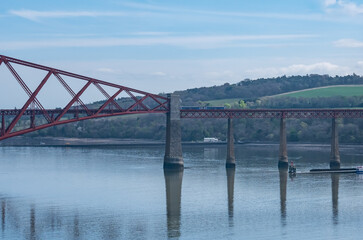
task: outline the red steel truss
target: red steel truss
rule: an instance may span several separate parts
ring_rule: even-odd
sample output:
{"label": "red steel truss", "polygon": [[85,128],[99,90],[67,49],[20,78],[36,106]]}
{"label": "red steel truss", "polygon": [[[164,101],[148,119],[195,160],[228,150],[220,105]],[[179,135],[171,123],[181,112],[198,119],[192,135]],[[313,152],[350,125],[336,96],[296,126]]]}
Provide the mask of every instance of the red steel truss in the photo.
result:
{"label": "red steel truss", "polygon": [[[169,111],[169,107],[168,98],[131,88],[72,73],[9,57],[0,55],[0,67],[3,63],[8,69],[29,97],[21,109],[0,109],[1,122],[0,129],[0,140],[20,135],[56,125],[96,118],[113,116],[131,114],[154,113],[165,113]],[[45,109],[41,103],[37,98],[37,96],[52,75],[58,80],[65,89],[72,97],[71,101],[62,109]],[[31,68],[41,70],[47,73],[33,93],[15,69],[12,64],[20,65]],[[96,109],[90,109],[82,102],[81,97],[90,85],[94,85],[105,98],[105,102],[101,106]],[[64,76],[69,77],[74,81],[84,81],[83,87],[77,93],[72,89],[63,78]],[[122,107],[114,100],[122,93],[126,93],[133,102],[126,107]],[[29,128],[21,128],[15,126],[20,123],[21,117],[29,116],[30,124]],[[116,91],[112,96],[103,88],[106,86]],[[44,117],[41,121],[35,119],[39,115]],[[2,88],[7,86],[2,82]]]}
{"label": "red steel truss", "polygon": [[181,118],[363,118],[363,109],[195,109],[191,110],[181,109]]}

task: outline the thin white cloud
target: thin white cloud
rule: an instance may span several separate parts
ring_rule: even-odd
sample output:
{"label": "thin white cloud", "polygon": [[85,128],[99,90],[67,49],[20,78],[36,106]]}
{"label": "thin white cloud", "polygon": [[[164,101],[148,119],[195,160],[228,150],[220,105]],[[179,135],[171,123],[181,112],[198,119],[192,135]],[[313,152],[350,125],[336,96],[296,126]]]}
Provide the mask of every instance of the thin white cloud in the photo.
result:
{"label": "thin white cloud", "polygon": [[135,10],[115,11],[41,11],[25,9],[19,10],[10,10],[9,13],[13,15],[33,21],[40,21],[41,19],[56,18],[94,17],[122,17],[129,16],[127,17],[163,16],[172,17],[174,18],[184,16],[188,19],[197,14],[199,18],[203,16],[206,17],[210,16],[223,18],[230,17],[234,19],[237,17],[240,18],[254,18],[281,19],[302,20],[306,20],[310,21],[315,20],[324,20],[324,16],[321,14],[299,14],[279,13],[257,12],[239,12],[217,11],[211,11],[190,9],[161,7],[156,5],[133,3],[124,3],[123,5],[128,6]]}
{"label": "thin white cloud", "polygon": [[109,68],[98,68],[97,70],[98,72],[107,73],[114,73],[117,72],[113,69]]}
{"label": "thin white cloud", "polygon": [[347,0],[325,0],[325,4],[326,10],[327,12],[336,13],[340,13],[352,15],[358,15],[363,14],[363,4],[358,4],[354,2]]}
{"label": "thin white cloud", "polygon": [[342,39],[335,41],[333,44],[337,47],[356,48],[359,48],[363,47],[363,41],[359,41],[354,39]]}
{"label": "thin white cloud", "polygon": [[172,37],[126,38],[81,38],[65,39],[61,40],[57,39],[32,41],[20,41],[0,42],[0,49],[5,50],[17,49],[46,48],[78,47],[106,47],[129,46],[146,46],[163,45],[201,49],[209,49],[225,47],[229,47],[229,45],[249,41],[262,41],[260,45],[255,43],[253,45],[247,44],[247,46],[262,47],[266,46],[265,41],[288,40],[304,39],[316,37],[315,35],[301,34],[285,34],[281,35],[227,35],[205,36],[188,36]]}
{"label": "thin white cloud", "polygon": [[335,5],[336,4],[336,0],[325,0],[324,3],[325,6],[328,7],[332,5]]}
{"label": "thin white cloud", "polygon": [[295,64],[285,67],[258,68],[257,69],[247,70],[246,72],[253,75],[262,76],[267,72],[272,76],[287,75],[295,75],[318,74],[341,75],[346,75],[351,73],[349,68],[344,66],[340,66],[329,62],[317,62],[319,63],[307,64]]}
{"label": "thin white cloud", "polygon": [[131,33],[132,35],[145,36],[163,36],[170,35],[173,33],[169,32],[135,32]]}
{"label": "thin white cloud", "polygon": [[163,77],[168,75],[164,72],[158,71],[160,72],[155,72],[151,73],[152,76],[156,76]]}
{"label": "thin white cloud", "polygon": [[208,15],[224,17],[234,17],[257,18],[263,18],[282,19],[305,20],[323,20],[323,15],[319,14],[297,14],[279,13],[257,12],[241,12],[219,11],[211,11],[191,9],[181,8],[176,8],[166,7],[157,5],[129,2],[123,2],[122,5],[130,7],[134,9],[155,11],[164,12],[171,12],[185,14],[189,14]]}
{"label": "thin white cloud", "polygon": [[28,10],[24,9],[22,10],[10,10],[9,13],[13,15],[34,21],[40,21],[41,19],[56,18],[64,18],[87,17],[123,17],[127,16],[132,17],[143,17],[148,15],[152,16],[154,14],[147,12],[141,12],[119,11],[113,11],[115,12],[109,11],[42,11]]}

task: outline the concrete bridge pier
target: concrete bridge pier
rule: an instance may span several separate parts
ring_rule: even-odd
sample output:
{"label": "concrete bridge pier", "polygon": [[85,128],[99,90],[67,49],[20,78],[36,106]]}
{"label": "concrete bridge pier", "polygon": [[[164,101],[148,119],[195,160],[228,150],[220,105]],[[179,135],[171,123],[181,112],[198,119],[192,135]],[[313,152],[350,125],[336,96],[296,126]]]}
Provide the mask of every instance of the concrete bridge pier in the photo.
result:
{"label": "concrete bridge pier", "polygon": [[339,150],[338,131],[338,123],[336,123],[336,118],[333,118],[332,121],[332,128],[331,145],[330,164],[330,168],[333,169],[339,169],[340,167],[340,155]]}
{"label": "concrete bridge pier", "polygon": [[227,139],[227,153],[226,164],[226,168],[235,168],[236,163],[235,162],[234,144],[233,127],[233,122],[231,118],[228,118],[228,122]]}
{"label": "concrete bridge pier", "polygon": [[181,138],[180,111],[180,96],[173,94],[168,94],[169,104],[170,111],[167,113],[166,134],[166,141],[164,161],[164,169],[179,169],[184,167],[184,164],[182,154]]}
{"label": "concrete bridge pier", "polygon": [[3,113],[2,115],[1,125],[0,132],[0,136],[4,135],[5,133],[5,117]]}
{"label": "concrete bridge pier", "polygon": [[280,122],[280,140],[279,153],[279,157],[278,168],[281,169],[287,169],[288,167],[288,161],[287,150],[286,131],[286,119],[283,117],[281,117]]}

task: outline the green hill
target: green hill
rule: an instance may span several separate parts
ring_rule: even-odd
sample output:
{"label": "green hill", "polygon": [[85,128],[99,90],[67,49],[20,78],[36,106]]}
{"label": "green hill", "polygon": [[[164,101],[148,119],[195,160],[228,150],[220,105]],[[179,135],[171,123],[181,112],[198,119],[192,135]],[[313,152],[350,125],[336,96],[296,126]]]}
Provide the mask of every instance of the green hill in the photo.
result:
{"label": "green hill", "polygon": [[326,97],[332,97],[339,96],[348,97],[359,96],[363,96],[363,85],[356,85],[352,86],[337,86],[323,87],[303,90],[290,92],[277,95],[270,97],[291,97],[298,98],[300,97],[305,98]]}
{"label": "green hill", "polygon": [[198,102],[205,101],[231,99],[242,99],[245,101],[253,101],[266,96],[271,96],[296,91],[304,90],[314,88],[319,88],[328,86],[345,85],[363,85],[363,77],[354,74],[340,77],[340,76],[333,77],[326,75],[321,75],[311,74],[313,75],[299,76],[285,76],[274,78],[263,78],[254,80],[246,79],[237,83],[233,84],[226,83],[220,86],[204,87],[184,90],[175,92],[180,95],[184,106],[198,105]]}

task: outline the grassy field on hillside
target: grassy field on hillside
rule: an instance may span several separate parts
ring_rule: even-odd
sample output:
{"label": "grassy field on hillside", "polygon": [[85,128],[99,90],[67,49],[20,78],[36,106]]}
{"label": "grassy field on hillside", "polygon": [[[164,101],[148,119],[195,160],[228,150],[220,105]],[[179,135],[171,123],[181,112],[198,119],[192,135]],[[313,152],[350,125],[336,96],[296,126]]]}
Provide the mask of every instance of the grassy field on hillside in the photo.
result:
{"label": "grassy field on hillside", "polygon": [[273,97],[287,97],[285,96],[292,97],[301,97],[305,98],[324,97],[344,96],[347,97],[358,96],[362,96],[363,94],[363,85],[358,85],[360,86],[339,86],[327,87],[312,89],[303,90],[299,91],[282,94],[276,95]]}
{"label": "grassy field on hillside", "polygon": [[[342,96],[346,97],[359,96],[363,96],[363,85],[356,85],[354,86],[338,86],[324,87],[304,90],[285,93],[272,96],[266,96],[266,98],[275,97],[293,97],[300,98],[300,97],[304,98],[327,97]],[[208,106],[214,107],[223,106],[226,104],[232,105],[239,102],[243,98],[233,98],[229,99],[224,99],[204,101],[204,104],[208,104]]]}

